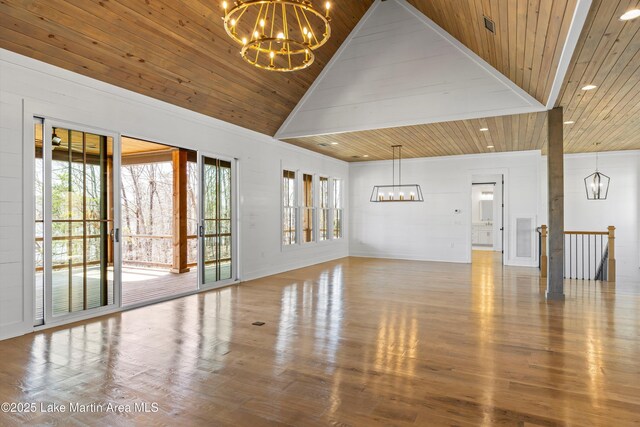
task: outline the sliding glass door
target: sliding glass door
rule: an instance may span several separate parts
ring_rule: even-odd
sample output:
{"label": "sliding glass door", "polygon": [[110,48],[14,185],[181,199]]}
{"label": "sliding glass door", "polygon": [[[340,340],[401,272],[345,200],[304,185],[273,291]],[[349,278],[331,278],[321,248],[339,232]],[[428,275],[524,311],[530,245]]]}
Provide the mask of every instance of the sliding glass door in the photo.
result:
{"label": "sliding glass door", "polygon": [[234,161],[217,158],[201,156],[201,225],[200,229],[202,276],[201,281],[203,287],[210,287],[223,284],[235,278],[234,241],[235,230],[232,218],[233,213],[234,187]]}
{"label": "sliding glass door", "polygon": [[118,301],[117,288],[113,285],[116,274],[118,248],[117,241],[116,206],[114,202],[116,145],[115,136],[50,121],[45,121],[43,135],[36,123],[36,164],[42,172],[36,175],[36,185],[42,188],[43,197],[35,201],[42,204],[36,219],[36,247],[40,249],[42,263],[36,263],[36,283],[44,287],[44,320],[48,323],[87,311],[115,305]]}
{"label": "sliding glass door", "polygon": [[[235,161],[214,156],[203,156],[191,151],[124,137],[68,123],[36,118],[34,124],[35,147],[34,168],[34,325],[53,324],[114,310],[124,305],[139,304],[163,298],[226,285],[237,279],[237,257],[235,211]],[[124,209],[121,221],[121,205]]]}

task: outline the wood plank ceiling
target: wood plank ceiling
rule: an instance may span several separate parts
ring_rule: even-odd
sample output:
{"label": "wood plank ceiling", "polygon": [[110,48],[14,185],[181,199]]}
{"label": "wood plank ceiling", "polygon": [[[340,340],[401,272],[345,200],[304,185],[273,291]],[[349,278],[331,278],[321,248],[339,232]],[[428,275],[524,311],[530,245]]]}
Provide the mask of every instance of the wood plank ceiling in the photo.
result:
{"label": "wood plank ceiling", "polygon": [[[429,0],[407,0],[414,6],[446,31],[543,104],[546,104],[575,9],[577,0]],[[484,16],[495,22],[495,34],[485,28]]]}
{"label": "wood plank ceiling", "polygon": [[[273,135],[374,0],[343,0],[333,8],[332,35],[329,43],[319,50],[315,64],[307,70],[284,74],[262,71],[245,64],[222,28],[219,1],[192,0],[184,3],[167,0],[138,1],[112,0],[98,2],[82,0],[2,0],[0,4],[0,47],[266,134]],[[627,9],[638,6],[635,0],[594,0],[557,103],[565,108],[565,119],[576,122],[565,127],[566,152],[594,151],[596,142],[600,142],[599,150],[640,149],[640,69],[640,19],[624,22],[618,19]],[[407,0],[542,103],[546,103],[577,0]],[[349,161],[391,158],[390,144],[399,142],[406,146],[405,155],[415,157],[533,149],[544,149],[546,136],[545,113],[530,114],[293,139],[288,142]],[[495,35],[484,29],[483,15],[495,21]],[[586,84],[596,84],[598,89],[587,92],[579,89]],[[479,132],[480,127],[489,127],[489,132]]]}
{"label": "wood plank ceiling", "polygon": [[332,36],[327,44],[317,51],[315,63],[308,69],[292,73],[278,73],[259,70],[241,60],[238,48],[225,33],[222,23],[221,0],[150,0],[146,1],[114,0],[95,1],[79,0],[2,0],[0,4],[0,47],[106,82],[266,134],[273,135],[374,0],[342,0],[332,10]]}
{"label": "wood plank ceiling", "polygon": [[[594,0],[576,48],[556,105],[565,107],[565,120],[576,122],[565,126],[565,152],[570,153],[640,149],[640,55],[640,18],[632,21],[620,21],[619,17],[628,10],[637,6],[637,2],[626,0]],[[546,113],[530,114],[451,122],[292,139],[287,142],[348,161],[391,159],[391,144],[404,144],[404,157],[420,157],[538,149],[546,150]],[[548,91],[549,83],[545,83],[545,90],[539,93],[540,85],[535,88],[536,97]],[[580,90],[587,84],[597,85],[597,89],[590,91]],[[490,62],[491,56],[484,50],[479,55]],[[470,18],[461,14],[460,23]],[[492,7],[496,2],[481,2]],[[498,20],[496,26],[498,33],[501,25]],[[532,85],[524,87],[531,92]],[[486,127],[488,132],[479,132]]]}

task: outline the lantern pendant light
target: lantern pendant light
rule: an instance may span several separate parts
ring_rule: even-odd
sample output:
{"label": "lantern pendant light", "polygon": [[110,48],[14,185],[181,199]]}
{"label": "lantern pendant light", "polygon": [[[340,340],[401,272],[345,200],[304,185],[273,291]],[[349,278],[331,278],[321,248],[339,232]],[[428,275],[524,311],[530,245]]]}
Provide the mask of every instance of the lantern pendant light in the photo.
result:
{"label": "lantern pendant light", "polygon": [[[591,174],[584,179],[587,196],[587,200],[604,200],[607,198],[610,180],[610,177],[600,172],[598,168],[598,151],[596,151],[596,168],[595,172]],[[596,148],[601,143],[596,143]]]}
{"label": "lantern pendant light", "polygon": [[[401,145],[393,145],[392,148],[393,152],[392,169],[392,185],[375,185],[371,195],[370,202],[423,202],[424,200],[420,185],[414,184],[402,184],[401,167]],[[396,149],[398,152],[398,182],[396,185],[396,174],[395,170],[396,154]]]}

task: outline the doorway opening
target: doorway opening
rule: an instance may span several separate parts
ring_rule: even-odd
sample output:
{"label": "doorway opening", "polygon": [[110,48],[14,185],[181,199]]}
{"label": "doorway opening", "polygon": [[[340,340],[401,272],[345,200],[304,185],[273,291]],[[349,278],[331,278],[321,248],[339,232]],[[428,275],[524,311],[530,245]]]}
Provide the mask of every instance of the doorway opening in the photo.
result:
{"label": "doorway opening", "polygon": [[471,197],[471,239],[472,261],[480,257],[484,259],[490,258],[504,264],[504,176],[500,174],[488,174],[486,175],[473,175]]}
{"label": "doorway opening", "polygon": [[129,137],[121,137],[122,150],[120,199],[122,214],[122,306],[130,306],[197,290],[198,286],[198,214],[197,199],[198,185],[197,152]]}

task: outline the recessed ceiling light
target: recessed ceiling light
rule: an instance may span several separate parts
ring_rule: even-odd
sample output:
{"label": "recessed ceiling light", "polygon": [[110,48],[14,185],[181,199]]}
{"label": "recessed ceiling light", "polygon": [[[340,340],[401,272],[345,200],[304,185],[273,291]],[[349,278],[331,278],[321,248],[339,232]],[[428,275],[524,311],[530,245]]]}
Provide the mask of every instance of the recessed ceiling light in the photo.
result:
{"label": "recessed ceiling light", "polygon": [[573,124],[576,122],[572,121],[565,121],[564,124],[566,125]]}
{"label": "recessed ceiling light", "polygon": [[338,142],[331,142],[331,145],[338,145]]}
{"label": "recessed ceiling light", "polygon": [[625,21],[631,20],[640,17],[640,9],[632,9],[623,14],[620,18],[620,20]]}
{"label": "recessed ceiling light", "polygon": [[581,89],[585,91],[593,90],[594,89],[598,87],[596,85],[588,84],[590,85],[583,86]]}
{"label": "recessed ceiling light", "polygon": [[484,127],[479,129],[481,132],[485,132],[489,130],[488,128]]}
{"label": "recessed ceiling light", "polygon": [[364,158],[368,158],[370,156],[368,155],[363,155]]}
{"label": "recessed ceiling light", "polygon": [[494,148],[494,145],[488,145],[487,148],[490,149]]}

